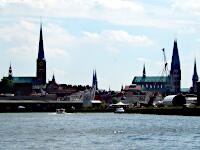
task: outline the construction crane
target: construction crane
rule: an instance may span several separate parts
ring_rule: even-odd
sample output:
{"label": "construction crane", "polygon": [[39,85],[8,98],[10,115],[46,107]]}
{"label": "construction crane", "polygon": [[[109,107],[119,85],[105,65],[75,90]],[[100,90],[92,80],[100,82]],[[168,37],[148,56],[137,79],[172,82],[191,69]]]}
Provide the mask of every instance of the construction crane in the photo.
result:
{"label": "construction crane", "polygon": [[168,71],[168,65],[165,52],[165,48],[162,49],[163,55],[164,67],[162,71],[161,77],[165,76],[166,77],[167,77],[169,72]]}

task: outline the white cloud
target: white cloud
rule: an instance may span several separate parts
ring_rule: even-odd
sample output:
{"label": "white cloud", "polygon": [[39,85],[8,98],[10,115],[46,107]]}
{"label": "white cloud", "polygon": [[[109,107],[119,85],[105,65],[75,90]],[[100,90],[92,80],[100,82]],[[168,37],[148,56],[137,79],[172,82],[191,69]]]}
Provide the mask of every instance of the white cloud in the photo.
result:
{"label": "white cloud", "polygon": [[153,43],[151,39],[144,35],[133,35],[128,33],[128,32],[120,30],[105,30],[99,33],[85,32],[83,32],[85,40],[94,42],[98,43],[117,44],[115,45],[122,44],[141,45],[151,45]]}
{"label": "white cloud", "polygon": [[62,17],[85,18],[90,19],[110,22],[114,24],[126,25],[137,26],[144,26],[160,28],[165,28],[170,29],[174,31],[180,30],[181,33],[185,31],[190,32],[194,32],[193,28],[198,26],[198,21],[194,19],[192,15],[200,13],[200,4],[198,0],[190,0],[192,1],[184,0],[173,0],[163,3],[166,5],[153,5],[149,2],[144,2],[137,0],[69,0],[59,0],[59,2],[56,0],[24,0],[26,1],[18,0],[12,0],[8,1],[4,0],[0,2],[1,6],[2,4],[1,14],[12,16],[18,16],[37,17],[43,16],[44,18],[49,17],[54,17],[58,18]]}
{"label": "white cloud", "polygon": [[200,15],[200,1],[198,0],[172,0],[172,4],[171,5],[175,12],[176,11],[181,11],[185,14],[188,15],[192,14],[196,15]]}

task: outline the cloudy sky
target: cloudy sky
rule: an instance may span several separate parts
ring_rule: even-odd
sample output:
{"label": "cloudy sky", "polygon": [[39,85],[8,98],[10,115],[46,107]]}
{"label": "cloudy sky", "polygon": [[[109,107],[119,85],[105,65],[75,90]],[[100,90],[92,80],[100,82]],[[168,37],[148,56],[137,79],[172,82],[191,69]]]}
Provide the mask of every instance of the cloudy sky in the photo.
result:
{"label": "cloudy sky", "polygon": [[10,62],[12,63],[13,72],[14,76],[34,76],[36,73],[36,61],[38,48],[40,21],[42,20],[45,55],[47,62],[47,79],[51,80],[53,72],[58,83],[91,85],[93,68],[97,70],[97,76],[99,84],[99,88],[104,89],[110,88],[114,90],[120,90],[121,85],[130,85],[134,76],[142,75],[143,64],[146,63],[146,74],[152,76],[161,75],[163,68],[163,57],[161,49],[165,47],[168,63],[171,63],[173,43],[174,39],[177,39],[181,64],[182,74],[182,87],[190,87],[193,71],[194,57],[197,57],[197,67],[199,72],[200,60],[200,1],[198,0],[136,0],[37,0],[0,0],[0,77],[7,76]]}

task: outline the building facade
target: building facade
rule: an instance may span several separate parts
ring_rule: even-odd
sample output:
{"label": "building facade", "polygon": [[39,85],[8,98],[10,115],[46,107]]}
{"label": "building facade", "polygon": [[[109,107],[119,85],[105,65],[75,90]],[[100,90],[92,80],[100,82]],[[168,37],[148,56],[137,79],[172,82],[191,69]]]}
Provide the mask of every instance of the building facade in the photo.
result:
{"label": "building facade", "polygon": [[[4,77],[2,78],[12,80],[13,84],[21,85],[24,84],[29,85],[31,84],[33,89],[38,89],[43,88],[46,83],[46,62],[44,52],[43,39],[42,28],[42,24],[40,27],[39,48],[38,51],[38,57],[36,63],[36,76],[13,76],[13,73],[11,63],[10,65],[8,73],[8,77]],[[18,89],[20,89],[19,87]]]}
{"label": "building facade", "polygon": [[170,74],[166,76],[147,76],[146,73],[145,64],[143,70],[143,75],[134,77],[132,84],[140,85],[143,91],[151,91],[163,93],[167,94],[176,94],[180,93],[181,81],[181,73],[179,56],[177,42],[175,39],[173,47],[173,52],[172,57]]}

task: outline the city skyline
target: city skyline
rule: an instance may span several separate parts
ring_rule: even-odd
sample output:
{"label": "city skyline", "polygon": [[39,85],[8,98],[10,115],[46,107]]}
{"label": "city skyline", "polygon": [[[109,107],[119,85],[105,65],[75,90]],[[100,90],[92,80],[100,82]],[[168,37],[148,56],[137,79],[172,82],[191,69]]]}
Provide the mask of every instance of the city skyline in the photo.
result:
{"label": "city skyline", "polygon": [[[188,2],[185,0],[182,1],[178,0],[166,2],[162,2],[158,0],[153,0],[149,2],[133,0],[135,1],[112,0],[108,2],[103,0],[71,1],[70,4],[63,0],[58,4],[55,0],[47,1],[31,1],[11,0],[10,2],[0,1],[0,15],[1,19],[0,26],[0,47],[2,52],[0,62],[0,77],[7,76],[9,67],[11,62],[14,76],[19,76],[35,75],[35,64],[38,48],[40,21],[42,20],[43,26],[43,33],[44,47],[47,63],[47,81],[52,79],[53,72],[58,83],[92,85],[92,71],[96,69],[98,77],[99,88],[102,89],[120,90],[122,85],[131,84],[133,77],[142,75],[143,65],[145,63],[147,76],[152,75],[161,75],[164,65],[162,52],[162,48],[165,48],[168,62],[170,65],[172,56],[173,42],[177,37],[182,75],[182,87],[190,87],[192,84],[192,79],[194,63],[194,59],[196,56],[197,64],[197,71],[199,71],[200,37],[198,34],[199,14],[200,4],[192,5],[195,1]],[[186,12],[191,9],[190,13]]]}

